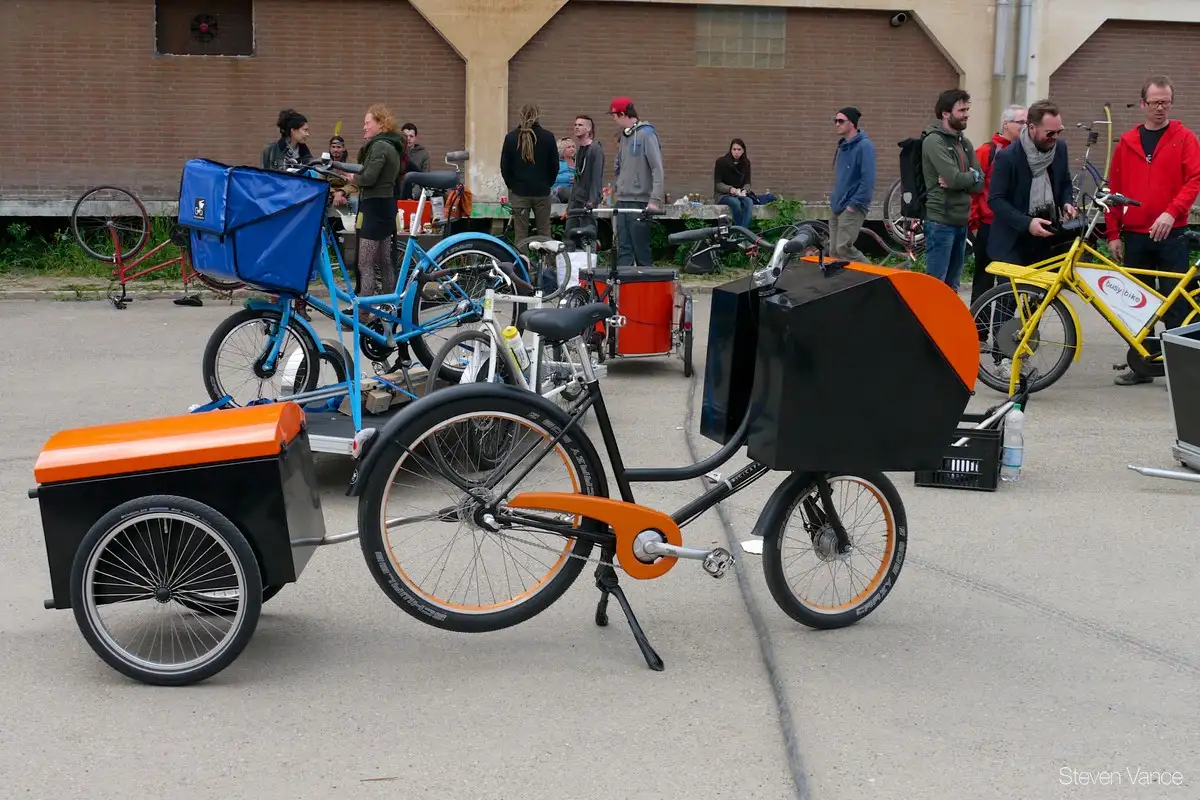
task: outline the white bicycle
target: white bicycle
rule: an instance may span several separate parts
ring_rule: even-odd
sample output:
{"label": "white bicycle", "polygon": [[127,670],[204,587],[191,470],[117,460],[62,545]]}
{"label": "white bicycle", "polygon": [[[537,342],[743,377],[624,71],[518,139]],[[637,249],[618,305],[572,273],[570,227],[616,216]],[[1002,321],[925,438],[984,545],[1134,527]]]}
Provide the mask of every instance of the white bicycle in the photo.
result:
{"label": "white bicycle", "polygon": [[[483,300],[483,315],[478,327],[466,327],[449,337],[434,357],[428,373],[426,393],[433,392],[447,383],[499,382],[534,391],[567,409],[585,393],[586,372],[576,352],[562,343],[545,341],[536,333],[519,331],[517,325],[520,311],[539,308],[554,301],[578,281],[572,281],[574,271],[567,257],[566,275],[557,274],[557,287],[547,295],[520,278],[509,263],[499,263],[491,271],[509,290],[502,293],[488,287]],[[529,268],[536,281],[548,269],[556,272],[566,245],[555,240],[535,240],[528,243],[530,250],[541,254],[539,269]],[[503,325],[496,317],[496,303],[513,304],[512,325]],[[592,358],[592,372],[597,378],[606,374],[606,367]]]}

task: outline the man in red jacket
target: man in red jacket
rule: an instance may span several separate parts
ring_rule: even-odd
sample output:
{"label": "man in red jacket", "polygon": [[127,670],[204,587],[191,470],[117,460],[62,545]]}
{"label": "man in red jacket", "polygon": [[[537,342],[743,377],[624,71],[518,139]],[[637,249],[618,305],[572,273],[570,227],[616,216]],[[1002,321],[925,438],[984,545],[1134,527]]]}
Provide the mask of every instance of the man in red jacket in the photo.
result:
{"label": "man in red jacket", "polygon": [[991,260],[987,255],[987,245],[993,216],[987,197],[990,186],[994,155],[1017,139],[1027,120],[1027,109],[1020,105],[1011,105],[1003,111],[999,132],[993,135],[992,139],[976,148],[976,155],[984,175],[984,190],[979,194],[973,195],[968,229],[973,238],[974,270],[969,304],[973,304],[976,299],[995,284],[995,276],[987,273],[986,268]]}
{"label": "man in red jacket", "polygon": [[[1141,93],[1141,104],[1146,121],[1124,134],[1115,148],[1110,169],[1110,189],[1140,202],[1141,205],[1115,209],[1106,214],[1105,222],[1110,254],[1114,260],[1129,267],[1185,273],[1189,267],[1189,246],[1182,234],[1187,228],[1190,211],[1200,191],[1200,141],[1181,121],[1168,119],[1174,95],[1172,82],[1166,76],[1156,76],[1146,81]],[[1168,329],[1181,325],[1191,307],[1184,301],[1175,301],[1161,320]],[[1145,277],[1138,278],[1165,296],[1178,284],[1176,279]],[[1152,382],[1153,378],[1139,376],[1130,369],[1114,378],[1117,386]]]}

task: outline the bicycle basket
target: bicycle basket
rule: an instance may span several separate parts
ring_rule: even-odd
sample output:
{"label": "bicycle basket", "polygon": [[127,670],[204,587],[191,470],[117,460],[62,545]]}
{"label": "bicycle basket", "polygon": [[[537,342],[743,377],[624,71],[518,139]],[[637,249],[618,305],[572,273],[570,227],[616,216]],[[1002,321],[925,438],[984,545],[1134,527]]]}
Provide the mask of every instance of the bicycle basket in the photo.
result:
{"label": "bicycle basket", "polygon": [[189,230],[192,263],[197,270],[220,280],[240,281],[265,291],[304,294],[321,261],[322,231],[329,185],[326,181],[244,166],[229,166],[203,158],[187,161],[182,174],[179,205],[179,224]]}

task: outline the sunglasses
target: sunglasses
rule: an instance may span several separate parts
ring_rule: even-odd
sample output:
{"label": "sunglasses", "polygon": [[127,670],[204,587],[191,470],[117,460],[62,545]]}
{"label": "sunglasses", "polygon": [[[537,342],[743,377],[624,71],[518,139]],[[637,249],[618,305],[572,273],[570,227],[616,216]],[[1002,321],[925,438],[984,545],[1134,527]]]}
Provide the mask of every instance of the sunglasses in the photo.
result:
{"label": "sunglasses", "polygon": [[846,124],[850,121],[845,118],[835,118],[833,121],[836,125]]}

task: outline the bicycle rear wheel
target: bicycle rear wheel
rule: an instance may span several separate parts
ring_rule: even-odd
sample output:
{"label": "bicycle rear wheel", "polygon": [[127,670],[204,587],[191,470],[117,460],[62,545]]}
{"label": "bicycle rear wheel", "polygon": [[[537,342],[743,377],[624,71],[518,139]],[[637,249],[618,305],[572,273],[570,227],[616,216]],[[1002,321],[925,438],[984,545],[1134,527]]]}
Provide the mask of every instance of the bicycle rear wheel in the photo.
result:
{"label": "bicycle rear wheel", "polygon": [[[511,259],[507,251],[494,242],[482,239],[464,241],[450,248],[440,256],[434,270],[456,269],[454,278],[427,283],[415,299],[407,326],[409,330],[427,329],[407,340],[412,352],[425,368],[431,368],[435,355],[444,345],[451,332],[470,320],[448,321],[455,308],[465,297],[476,303],[482,304],[489,286],[495,286],[499,281],[490,275],[496,265]],[[446,380],[457,379],[449,371],[441,376]],[[417,291],[415,282],[409,286],[409,291]]]}
{"label": "bicycle rear wheel", "polygon": [[[508,511],[501,501],[523,491],[561,491],[607,497],[604,466],[585,433],[573,429],[552,447],[547,447],[569,422],[569,416],[547,399],[519,388],[493,384],[472,384],[441,389],[435,398],[421,399],[402,412],[403,423],[377,446],[383,448],[366,479],[359,505],[360,542],[367,565],[382,591],[405,612],[434,627],[461,632],[494,631],[524,622],[551,606],[578,577],[592,549],[591,541],[567,532],[600,530],[598,523],[558,515]],[[488,463],[468,446],[448,446],[451,439],[466,443],[477,429],[497,426],[511,428],[513,444],[500,463]],[[532,463],[537,465],[512,488],[514,472]],[[445,462],[453,461],[448,475]]]}

